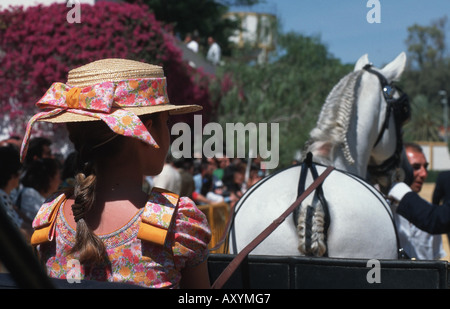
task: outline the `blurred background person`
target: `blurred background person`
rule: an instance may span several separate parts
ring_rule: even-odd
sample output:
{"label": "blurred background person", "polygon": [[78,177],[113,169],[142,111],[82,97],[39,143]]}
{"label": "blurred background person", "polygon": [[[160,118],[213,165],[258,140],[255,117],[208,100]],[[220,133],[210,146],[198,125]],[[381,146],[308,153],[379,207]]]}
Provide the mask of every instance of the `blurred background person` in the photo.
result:
{"label": "blurred background person", "polygon": [[195,190],[195,183],[193,178],[194,170],[194,164],[192,158],[181,158],[174,161],[174,165],[177,169],[180,174],[181,178],[181,183],[180,196],[186,196],[192,199],[192,195]]}
{"label": "blurred background person", "polygon": [[203,204],[208,204],[214,202],[208,199],[207,199],[206,195],[209,191],[212,186],[213,180],[213,174],[215,167],[215,163],[209,160],[202,159],[200,163],[194,173],[193,177],[195,185],[195,190],[192,195],[195,202],[200,205]]}
{"label": "blurred background person", "polygon": [[18,187],[20,179],[20,174],[22,166],[20,162],[20,158],[19,151],[12,146],[0,146],[0,205],[5,211],[8,217],[15,226],[20,230],[27,241],[29,241],[32,233],[31,220],[27,220],[17,209],[10,195],[13,190]]}
{"label": "blurred background person", "polygon": [[51,158],[44,158],[40,160],[34,160],[31,164],[27,166],[21,181],[23,187],[18,194],[15,204],[18,208],[29,220],[33,220],[45,200],[59,189],[61,182],[61,168],[60,163],[57,159]]}
{"label": "blurred background person", "polygon": [[74,186],[75,182],[75,177],[77,170],[77,152],[74,151],[69,154],[64,161],[61,173],[61,188],[69,188]]}
{"label": "blurred background person", "polygon": [[215,203],[221,202],[230,203],[231,201],[229,194],[229,193],[221,180],[216,180],[213,185],[210,191],[206,194],[206,198],[211,201]]}
{"label": "blurred background person", "polygon": [[25,159],[24,163],[25,167],[29,165],[36,160],[42,159],[45,158],[54,158],[51,148],[52,143],[51,140],[45,137],[36,137],[30,139],[27,153]]}
{"label": "blurred background person", "polygon": [[207,54],[207,60],[211,62],[211,63],[215,65],[219,65],[220,64],[221,56],[221,48],[212,36],[211,36],[207,39],[209,47]]}
{"label": "blurred background person", "polygon": [[19,150],[20,150],[21,144],[23,139],[16,135],[11,135],[8,139],[0,141],[0,146],[6,146],[10,145],[15,147]]}
{"label": "blurred background person", "polygon": [[189,33],[186,34],[185,41],[186,47],[193,51],[193,52],[198,53],[199,49],[198,38],[198,32],[196,31],[195,30],[193,34]]}
{"label": "blurred background person", "polygon": [[254,163],[253,162],[250,169],[249,178],[247,182],[247,189],[249,188],[264,178],[264,171],[262,171],[258,165]]}
{"label": "blurred background person", "polygon": [[178,170],[174,167],[173,162],[172,155],[168,154],[161,173],[153,177],[153,186],[159,188],[165,189],[177,194],[180,195],[181,189],[181,176]]}
{"label": "blurred background person", "polygon": [[227,168],[225,171],[223,181],[229,195],[230,199],[230,205],[234,206],[236,203],[242,196],[246,187],[245,179],[246,169],[246,164],[239,159],[235,159]]}

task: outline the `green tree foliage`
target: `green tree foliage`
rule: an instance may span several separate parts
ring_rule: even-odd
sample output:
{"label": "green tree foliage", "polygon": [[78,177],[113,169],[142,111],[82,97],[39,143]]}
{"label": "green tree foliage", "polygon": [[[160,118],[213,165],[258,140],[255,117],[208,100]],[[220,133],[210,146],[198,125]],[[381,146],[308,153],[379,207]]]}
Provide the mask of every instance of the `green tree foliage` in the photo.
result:
{"label": "green tree foliage", "polygon": [[442,123],[442,113],[437,109],[430,109],[430,103],[425,95],[418,95],[414,97],[411,103],[412,108],[413,112],[411,117],[411,121],[405,125],[404,130],[404,134],[405,140],[412,141],[437,141],[440,139],[439,136],[438,128]]}
{"label": "green tree foliage", "polygon": [[411,141],[415,140],[428,141],[440,141],[437,127],[443,124],[442,116],[443,110],[439,91],[446,90],[450,94],[450,86],[448,82],[450,79],[450,59],[446,53],[445,35],[447,22],[447,18],[445,17],[432,22],[429,26],[425,26],[414,24],[408,28],[408,36],[405,42],[408,50],[408,64],[401,81],[403,89],[409,95],[412,102],[412,118],[410,123],[405,128],[405,139]]}
{"label": "green tree foliage", "polygon": [[408,35],[406,42],[411,58],[411,62],[416,64],[421,69],[429,67],[434,67],[440,63],[444,57],[445,47],[445,28],[447,21],[447,16],[430,23],[432,24],[429,26],[423,26],[416,24],[408,27]]}
{"label": "green tree foliage", "polygon": [[331,55],[317,37],[308,37],[292,32],[279,35],[279,47],[272,61],[264,65],[243,63],[238,59],[246,59],[245,51],[241,51],[224,67],[211,87],[212,96],[218,103],[218,122],[223,125],[228,122],[255,123],[279,123],[280,136],[280,168],[288,166],[292,161],[296,151],[303,148],[311,129],[315,126],[320,109],[332,87],[346,74],[352,70],[351,66],[343,65]]}

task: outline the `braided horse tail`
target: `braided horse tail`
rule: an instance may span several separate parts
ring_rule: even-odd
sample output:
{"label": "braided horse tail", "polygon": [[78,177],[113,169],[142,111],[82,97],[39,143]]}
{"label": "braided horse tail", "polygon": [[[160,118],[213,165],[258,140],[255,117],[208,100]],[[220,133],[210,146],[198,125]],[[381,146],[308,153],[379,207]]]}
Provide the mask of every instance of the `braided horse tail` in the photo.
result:
{"label": "braided horse tail", "polygon": [[327,251],[326,237],[324,231],[325,215],[320,202],[313,206],[309,205],[305,207],[301,207],[298,218],[297,231],[298,231],[299,241],[298,249],[301,254],[307,256],[323,256]]}
{"label": "braided horse tail", "polygon": [[[326,242],[329,223],[329,216],[328,207],[320,185],[316,190],[312,202],[308,205],[300,205],[298,209],[294,212],[294,220],[297,227],[297,231],[299,238],[299,242],[298,249],[301,254],[307,256],[324,256],[327,252],[327,244]],[[312,157],[311,153],[308,153],[307,158],[302,166],[302,171],[300,176],[298,194],[301,194],[305,186],[307,170],[311,170],[314,178],[318,177],[315,167],[312,163]]]}

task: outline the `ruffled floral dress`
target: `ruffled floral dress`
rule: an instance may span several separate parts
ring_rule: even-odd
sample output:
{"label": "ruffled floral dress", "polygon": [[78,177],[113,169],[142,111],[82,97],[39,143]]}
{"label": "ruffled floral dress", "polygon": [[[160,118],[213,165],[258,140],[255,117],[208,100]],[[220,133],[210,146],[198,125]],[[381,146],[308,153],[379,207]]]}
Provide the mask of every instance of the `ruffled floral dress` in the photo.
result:
{"label": "ruffled floral dress", "polygon": [[[77,265],[77,254],[67,255],[75,242],[75,231],[68,223],[60,206],[65,202],[67,196],[63,194],[44,203],[34,221],[33,226],[37,232],[42,232],[43,237],[32,237],[32,244],[36,245],[39,255],[45,264],[50,277],[64,279],[79,277],[80,279],[126,283],[130,283],[146,287],[159,288],[178,288],[181,277],[181,270],[185,267],[195,266],[206,260],[208,252],[207,247],[211,237],[211,232],[205,216],[189,198],[183,197],[178,200],[170,194],[152,191],[145,207],[139,210],[137,214],[123,227],[112,233],[99,236],[105,244],[109,260],[103,265],[99,265],[92,268]],[[148,227],[152,235],[153,231],[160,232],[156,240],[144,239]],[[73,268],[79,266],[77,270]]]}

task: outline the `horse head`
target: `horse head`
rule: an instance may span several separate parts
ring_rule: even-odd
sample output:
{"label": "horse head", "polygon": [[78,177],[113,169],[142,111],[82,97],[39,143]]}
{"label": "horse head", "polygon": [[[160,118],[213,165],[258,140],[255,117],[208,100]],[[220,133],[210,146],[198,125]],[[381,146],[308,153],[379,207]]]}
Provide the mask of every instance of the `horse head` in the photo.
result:
{"label": "horse head", "polygon": [[310,139],[307,143],[304,153],[312,152],[316,162],[331,165],[364,178],[368,176],[378,178],[382,174],[393,174],[393,170],[397,171],[397,159],[401,156],[399,150],[402,146],[401,135],[401,125],[409,108],[407,97],[396,87],[392,83],[400,78],[406,63],[406,53],[402,53],[381,69],[374,68],[370,63],[367,55],[362,56],[356,63],[353,71],[342,78],[333,88],[329,94],[323,106],[316,126],[310,133]]}
{"label": "horse head", "polygon": [[[356,63],[354,71],[363,71],[361,82],[360,96],[365,103],[358,106],[369,109],[370,103],[380,107],[368,113],[374,113],[375,120],[368,136],[370,141],[375,141],[370,148],[366,177],[368,181],[377,186],[385,193],[390,187],[393,181],[403,181],[405,178],[405,173],[410,171],[407,160],[405,160],[402,137],[402,126],[409,118],[411,112],[408,97],[397,87],[392,83],[399,79],[404,69],[406,61],[406,53],[402,53],[391,62],[381,69],[374,68],[369,62],[367,55],[362,56]],[[382,94],[373,96],[374,93]]]}

